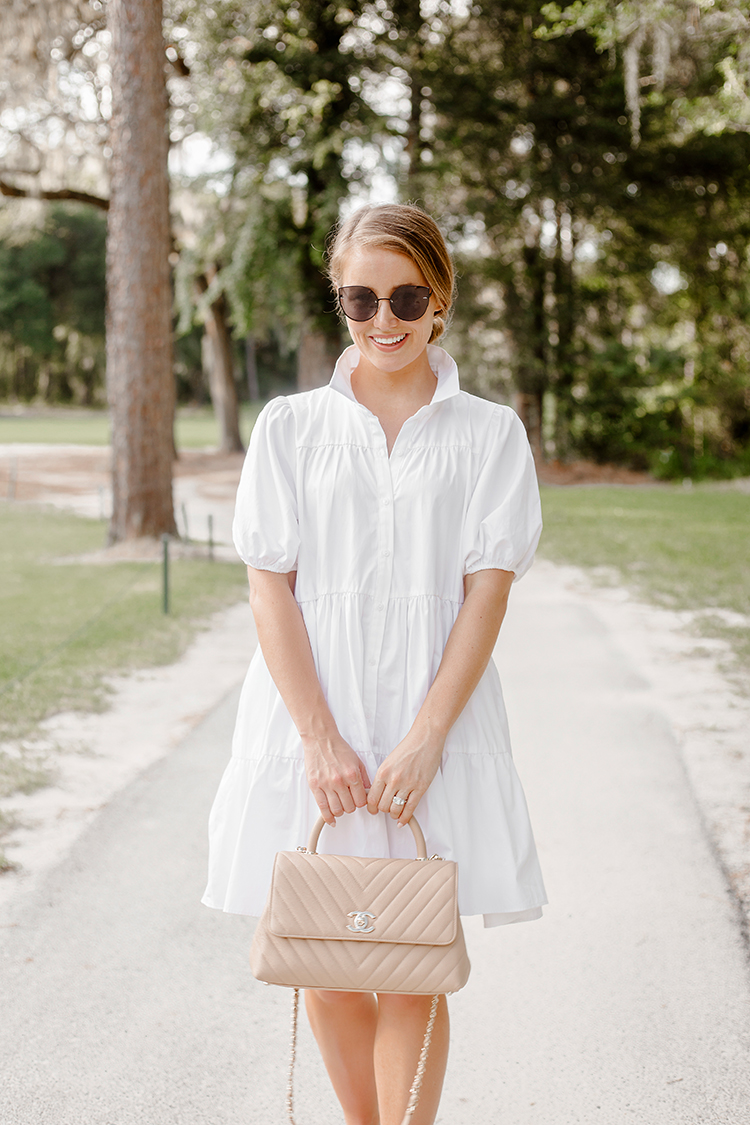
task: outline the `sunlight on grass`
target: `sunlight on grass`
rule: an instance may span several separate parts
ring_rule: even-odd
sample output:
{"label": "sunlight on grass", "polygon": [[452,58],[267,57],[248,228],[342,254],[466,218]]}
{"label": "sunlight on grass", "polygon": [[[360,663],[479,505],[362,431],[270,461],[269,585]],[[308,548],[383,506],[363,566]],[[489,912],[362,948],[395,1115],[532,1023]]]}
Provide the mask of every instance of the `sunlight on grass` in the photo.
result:
{"label": "sunlight on grass", "polygon": [[[104,411],[59,408],[37,413],[32,410],[16,415],[0,410],[0,443],[30,443],[108,445],[110,438],[110,424],[108,412]],[[208,407],[178,409],[175,424],[175,441],[178,449],[217,447],[219,439],[218,427],[212,409]],[[241,432],[246,443],[263,403],[248,403],[241,406]]]}
{"label": "sunlight on grass", "polygon": [[[545,525],[539,554],[554,561],[590,568],[607,568],[615,579],[630,587],[640,596],[674,609],[718,608],[750,617],[750,494],[706,485],[687,491],[671,487],[645,488],[567,486],[563,488],[544,487],[542,491]],[[726,638],[744,664],[750,664],[750,627],[740,623],[728,624],[720,618],[706,618],[701,625],[702,634]]]}
{"label": "sunlight on grass", "polygon": [[[106,525],[60,512],[4,505],[0,507],[0,618],[3,622],[3,642],[0,654],[0,739],[18,739],[29,733],[42,719],[61,710],[99,708],[106,700],[105,676],[109,673],[173,662],[182,653],[204,618],[219,607],[243,600],[246,586],[245,568],[240,563],[210,562],[206,559],[173,559],[171,566],[171,614],[165,617],[161,605],[161,573],[159,563],[116,562],[103,564],[72,562],[64,559],[103,547]],[[31,772],[39,763],[7,759],[0,763],[0,792],[6,791],[13,771],[17,774],[15,790],[31,783]]]}

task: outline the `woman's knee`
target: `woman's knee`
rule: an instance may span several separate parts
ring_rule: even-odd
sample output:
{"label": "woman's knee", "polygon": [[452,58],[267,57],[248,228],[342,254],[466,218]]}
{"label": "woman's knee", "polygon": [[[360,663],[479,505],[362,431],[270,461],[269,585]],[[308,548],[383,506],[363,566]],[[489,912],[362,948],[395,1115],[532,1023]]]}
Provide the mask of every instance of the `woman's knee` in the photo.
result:
{"label": "woman's knee", "polygon": [[[412,1014],[421,1014],[429,1011],[432,1001],[432,997],[428,995],[400,994],[392,994],[378,994],[378,1002],[381,1007],[406,1017]],[[445,1005],[445,996],[440,996],[439,1009]]]}

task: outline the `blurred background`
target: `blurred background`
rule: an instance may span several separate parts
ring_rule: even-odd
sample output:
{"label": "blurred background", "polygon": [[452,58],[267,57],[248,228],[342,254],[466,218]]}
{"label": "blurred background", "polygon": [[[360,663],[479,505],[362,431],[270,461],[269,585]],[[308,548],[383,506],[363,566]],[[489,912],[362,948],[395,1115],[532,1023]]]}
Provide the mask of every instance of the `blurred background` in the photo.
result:
{"label": "blurred background", "polygon": [[[218,445],[238,450],[250,428],[231,415],[282,391],[324,383],[343,340],[320,264],[326,237],[336,218],[365,201],[415,201],[434,214],[448,238],[459,268],[459,299],[446,345],[458,361],[465,389],[517,407],[541,462],[584,459],[680,480],[750,473],[750,286],[747,269],[750,228],[750,56],[746,2],[606,4],[591,0],[566,5],[458,0],[345,1],[165,0],[163,52],[168,103],[152,107],[168,121],[174,370],[179,406],[199,410],[220,397]],[[102,0],[2,0],[4,33],[0,50],[0,394],[4,414],[29,405],[105,408],[105,248],[112,138],[111,34]]]}

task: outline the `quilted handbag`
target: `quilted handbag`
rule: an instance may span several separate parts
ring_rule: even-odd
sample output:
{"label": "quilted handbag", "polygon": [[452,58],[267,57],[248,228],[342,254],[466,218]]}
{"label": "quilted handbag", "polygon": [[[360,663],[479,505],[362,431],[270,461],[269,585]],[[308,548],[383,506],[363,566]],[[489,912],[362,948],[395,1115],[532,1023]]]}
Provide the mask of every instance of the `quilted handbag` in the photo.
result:
{"label": "quilted handbag", "polygon": [[417,859],[371,858],[318,854],[317,845],[324,822],[321,817],[314,826],[307,848],[277,853],[267,902],[254,937],[250,959],[253,975],[268,983],[302,988],[434,995],[458,991],[467,981],[470,967],[457,906],[457,864],[434,856],[428,859],[423,833],[413,817],[409,822],[417,847]]}
{"label": "quilted handbag", "polygon": [[253,939],[250,956],[251,972],[261,981],[293,988],[291,1057],[287,1090],[287,1112],[293,1125],[293,1078],[300,988],[432,995],[432,1005],[403,1124],[408,1125],[417,1106],[440,995],[461,989],[468,979],[470,967],[457,905],[457,865],[438,856],[428,857],[423,833],[414,816],[409,822],[417,848],[416,860],[323,855],[316,851],[324,822],[321,816],[313,828],[307,847],[276,854],[268,900]]}

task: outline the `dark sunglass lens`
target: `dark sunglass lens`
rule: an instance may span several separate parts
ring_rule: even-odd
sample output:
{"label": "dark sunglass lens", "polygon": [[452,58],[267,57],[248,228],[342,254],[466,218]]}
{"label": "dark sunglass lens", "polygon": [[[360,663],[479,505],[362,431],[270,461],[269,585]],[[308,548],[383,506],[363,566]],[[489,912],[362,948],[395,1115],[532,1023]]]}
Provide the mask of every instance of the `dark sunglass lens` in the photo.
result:
{"label": "dark sunglass lens", "polygon": [[342,308],[346,316],[353,320],[360,321],[368,320],[374,316],[378,307],[377,299],[373,291],[365,287],[350,286],[339,289],[339,297]]}
{"label": "dark sunglass lens", "polygon": [[404,286],[397,289],[391,297],[391,306],[395,315],[400,319],[410,321],[416,320],[422,317],[426,311],[429,298],[429,289],[421,286]]}

